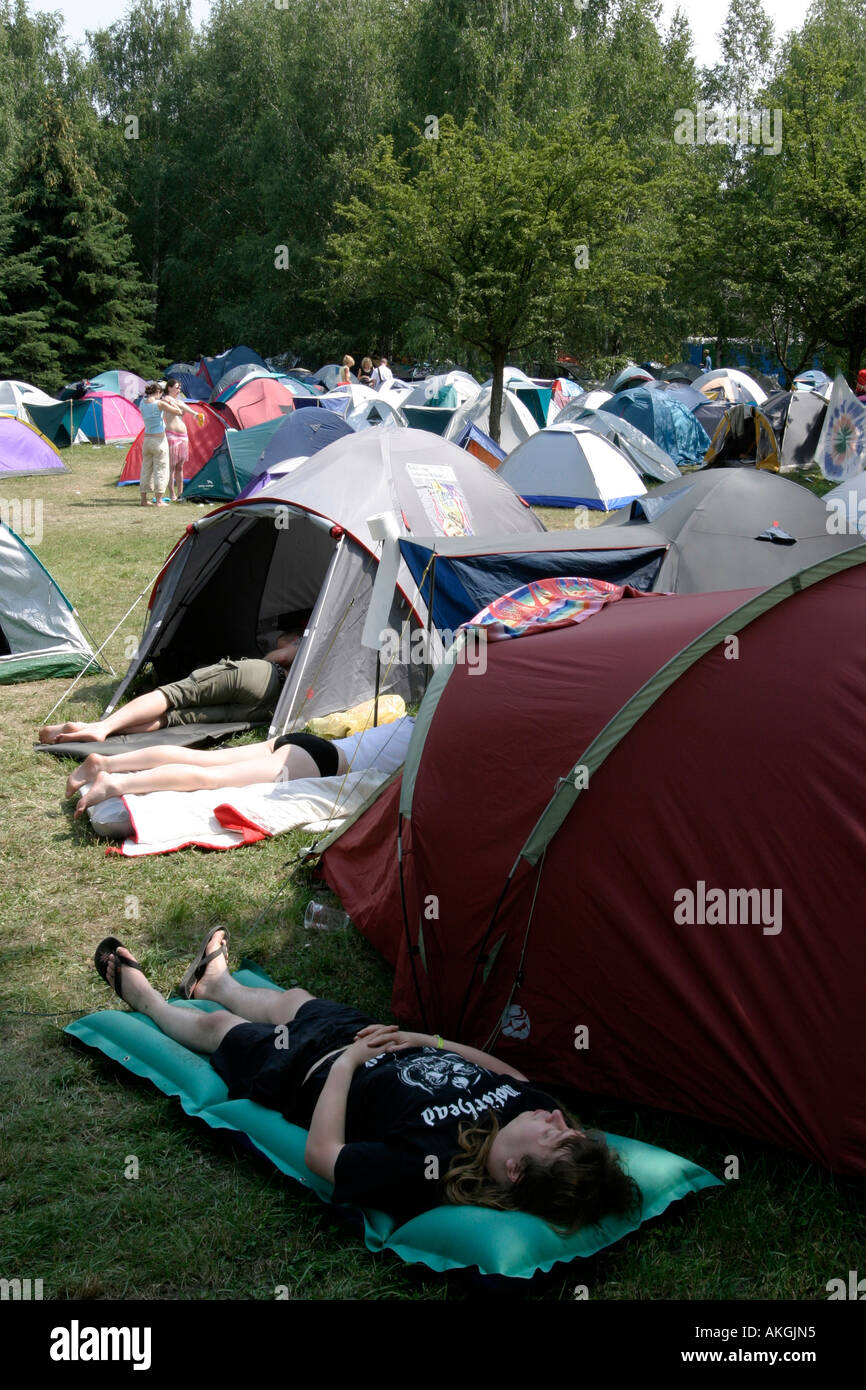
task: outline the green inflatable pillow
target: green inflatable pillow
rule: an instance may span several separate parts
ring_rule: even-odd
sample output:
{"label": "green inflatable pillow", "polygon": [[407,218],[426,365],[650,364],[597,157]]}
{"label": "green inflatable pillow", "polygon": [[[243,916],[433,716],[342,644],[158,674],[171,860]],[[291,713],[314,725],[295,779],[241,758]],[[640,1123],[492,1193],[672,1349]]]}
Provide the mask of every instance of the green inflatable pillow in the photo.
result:
{"label": "green inflatable pillow", "polygon": [[[409,1263],[420,1262],[437,1271],[476,1266],[482,1274],[526,1279],[557,1264],[592,1255],[619,1240],[691,1192],[723,1184],[708,1171],[672,1153],[629,1138],[608,1134],[607,1138],[641,1188],[643,1203],[639,1217],[612,1217],[563,1237],[541,1219],[526,1213],[506,1213],[475,1207],[440,1206],[398,1226],[393,1218],[376,1210],[363,1211],[365,1242],[370,1251],[390,1250]],[[332,1185],[309,1171],[303,1162],[307,1133],[274,1111],[247,1100],[229,1100],[226,1086],[206,1058],[169,1039],[145,1015],[108,1008],[70,1023],[64,1031],[153,1083],[164,1094],[178,1097],[185,1112],[216,1128],[227,1128],[241,1133],[281,1171],[314,1191],[323,1201],[332,1202]],[[277,987],[260,969],[247,963],[233,975],[244,985]],[[177,1000],[176,1007],[210,1009],[218,1007],[210,1002]]]}

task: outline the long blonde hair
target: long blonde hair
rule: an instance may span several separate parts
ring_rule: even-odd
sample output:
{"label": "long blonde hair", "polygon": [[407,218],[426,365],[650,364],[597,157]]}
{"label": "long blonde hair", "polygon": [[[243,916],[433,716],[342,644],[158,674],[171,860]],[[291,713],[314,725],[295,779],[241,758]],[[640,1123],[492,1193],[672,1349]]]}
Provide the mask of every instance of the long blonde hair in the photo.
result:
{"label": "long blonde hair", "polygon": [[[490,1150],[501,1126],[494,1114],[487,1123],[460,1127],[458,1134],[459,1153],[452,1160],[443,1178],[444,1200],[450,1204],[482,1206],[505,1211],[522,1210],[533,1213],[565,1232],[596,1223],[606,1214],[626,1214],[640,1208],[640,1191],[633,1179],[626,1174],[619,1159],[599,1132],[590,1131],[583,1138],[571,1137],[563,1141],[552,1160],[545,1163],[531,1156],[524,1156],[517,1179],[499,1183],[486,1168]],[[579,1128],[577,1122],[567,1115],[568,1127]]]}

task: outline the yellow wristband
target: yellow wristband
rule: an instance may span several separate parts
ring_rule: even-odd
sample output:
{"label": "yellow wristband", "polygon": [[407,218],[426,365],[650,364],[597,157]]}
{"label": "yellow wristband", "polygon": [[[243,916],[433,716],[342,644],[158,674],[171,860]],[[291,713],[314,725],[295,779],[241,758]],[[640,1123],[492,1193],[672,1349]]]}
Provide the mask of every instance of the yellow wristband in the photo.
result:
{"label": "yellow wristband", "polygon": [[435,1035],[436,1045],[437,1049],[444,1049],[444,1040],[440,1034]]}

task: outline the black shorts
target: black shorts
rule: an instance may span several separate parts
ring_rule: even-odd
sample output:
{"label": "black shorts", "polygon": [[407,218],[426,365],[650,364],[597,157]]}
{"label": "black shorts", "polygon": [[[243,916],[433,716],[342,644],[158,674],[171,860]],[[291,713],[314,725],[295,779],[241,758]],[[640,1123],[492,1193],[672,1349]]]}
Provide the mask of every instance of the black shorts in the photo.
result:
{"label": "black shorts", "polygon": [[335,776],[339,768],[339,751],[333,743],[318,736],[301,732],[282,736],[274,742],[274,752],[286,745],[296,745],[309,754],[316,763],[320,776]]}
{"label": "black shorts", "polygon": [[[329,1052],[352,1044],[356,1032],[377,1020],[351,1007],[316,997],[302,1005],[291,1023],[277,1026],[267,1023],[245,1023],[232,1028],[210,1058],[211,1064],[228,1086],[231,1099],[247,1098],[279,1112],[296,1124],[308,1129],[320,1093],[334,1058],[321,1062]],[[312,1067],[316,1070],[307,1078]]]}

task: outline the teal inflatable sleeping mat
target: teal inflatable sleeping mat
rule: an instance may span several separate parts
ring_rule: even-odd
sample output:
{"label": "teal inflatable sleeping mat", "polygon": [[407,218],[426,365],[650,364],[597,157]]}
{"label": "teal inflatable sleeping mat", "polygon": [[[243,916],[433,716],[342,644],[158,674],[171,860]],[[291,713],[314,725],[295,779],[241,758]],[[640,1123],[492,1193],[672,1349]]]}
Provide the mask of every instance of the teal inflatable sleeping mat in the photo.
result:
{"label": "teal inflatable sleeping mat", "polygon": [[[619,1152],[641,1189],[644,1203],[639,1217],[611,1218],[566,1237],[556,1233],[545,1221],[525,1213],[505,1213],[474,1207],[441,1206],[400,1225],[384,1213],[371,1210],[363,1212],[365,1242],[370,1251],[390,1250],[409,1263],[420,1262],[437,1271],[476,1267],[483,1274],[527,1279],[556,1265],[595,1254],[661,1213],[673,1202],[704,1188],[724,1185],[708,1171],[672,1153],[632,1139],[610,1134],[607,1140]],[[307,1134],[274,1111],[247,1100],[229,1100],[226,1086],[204,1057],[169,1039],[147,1017],[121,1009],[106,1009],[72,1022],[64,1031],[88,1046],[97,1049],[138,1076],[146,1077],[164,1094],[177,1097],[186,1113],[212,1126],[237,1131],[281,1171],[316,1192],[323,1201],[332,1201],[332,1186],[308,1171],[303,1158]],[[277,987],[260,969],[246,962],[234,977],[245,985]],[[210,1009],[218,1006],[205,1001],[176,1001],[176,1007]]]}

